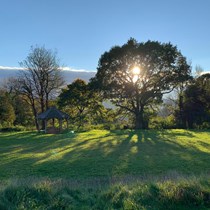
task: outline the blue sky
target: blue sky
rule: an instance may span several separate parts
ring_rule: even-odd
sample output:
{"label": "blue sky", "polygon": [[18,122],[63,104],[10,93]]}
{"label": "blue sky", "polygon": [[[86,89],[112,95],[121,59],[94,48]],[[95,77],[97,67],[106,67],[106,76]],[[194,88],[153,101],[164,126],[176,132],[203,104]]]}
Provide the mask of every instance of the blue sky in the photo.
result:
{"label": "blue sky", "polygon": [[138,41],[157,40],[163,42],[170,42],[178,47],[185,56],[191,61],[193,66],[199,65],[206,70],[210,70],[210,0],[110,0],[0,0],[0,66],[19,66],[19,62],[26,58],[32,45],[44,46],[48,49],[56,49],[62,65],[71,67],[77,69],[96,70],[99,58],[106,51],[115,45],[123,45],[131,36]]}

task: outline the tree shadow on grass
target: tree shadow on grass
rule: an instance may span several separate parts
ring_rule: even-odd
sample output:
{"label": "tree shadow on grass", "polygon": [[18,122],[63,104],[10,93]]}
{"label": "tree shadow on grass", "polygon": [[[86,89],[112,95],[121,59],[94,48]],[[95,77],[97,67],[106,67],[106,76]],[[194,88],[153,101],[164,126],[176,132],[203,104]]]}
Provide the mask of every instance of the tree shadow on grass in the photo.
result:
{"label": "tree shadow on grass", "polygon": [[[53,160],[55,164],[59,165],[65,162],[65,165],[76,174],[83,176],[114,176],[130,174],[138,174],[142,175],[149,174],[161,174],[166,172],[175,170],[184,173],[197,173],[209,171],[208,160],[210,160],[209,154],[194,148],[189,148],[182,145],[171,139],[171,136],[166,137],[160,132],[140,131],[132,131],[128,133],[121,133],[113,134],[113,132],[102,137],[103,140],[96,141],[90,146],[86,148],[76,147],[72,150],[63,154],[62,159]],[[106,139],[111,136],[112,140]]]}
{"label": "tree shadow on grass", "polygon": [[[63,177],[67,178],[72,177],[78,178],[95,177],[106,177],[132,175],[144,176],[165,174],[171,171],[175,171],[186,174],[196,174],[205,173],[210,171],[209,160],[210,162],[210,154],[202,151],[198,148],[194,147],[189,147],[179,142],[171,131],[124,131],[106,132],[99,137],[95,134],[87,135],[82,140],[80,134],[71,135],[56,135],[48,136],[42,135],[40,136],[28,133],[24,135],[12,136],[12,138],[16,138],[13,145],[5,150],[0,155],[2,159],[0,169],[0,176],[6,177],[13,176],[36,176]],[[176,134],[190,139],[194,134],[177,130]],[[13,147],[17,144],[17,148]]]}

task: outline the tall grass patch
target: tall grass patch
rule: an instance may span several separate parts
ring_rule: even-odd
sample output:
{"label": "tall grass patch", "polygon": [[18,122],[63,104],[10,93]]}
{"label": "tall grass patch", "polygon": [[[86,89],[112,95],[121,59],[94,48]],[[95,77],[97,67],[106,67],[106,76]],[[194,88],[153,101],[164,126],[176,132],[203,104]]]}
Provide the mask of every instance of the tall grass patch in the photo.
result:
{"label": "tall grass patch", "polygon": [[4,187],[0,192],[0,209],[137,209],[206,209],[210,209],[210,180],[208,174],[199,178],[193,177],[177,177],[176,180],[172,179],[165,180],[161,179],[154,181],[137,179],[136,181],[128,182],[120,181],[107,180],[105,183],[104,180],[97,180],[97,183],[93,184],[95,180],[92,180],[92,185],[89,185],[90,181],[84,180],[79,184],[73,184],[73,180],[60,180],[42,179],[40,180],[36,179],[29,183],[23,181],[19,182],[16,181],[6,185]]}

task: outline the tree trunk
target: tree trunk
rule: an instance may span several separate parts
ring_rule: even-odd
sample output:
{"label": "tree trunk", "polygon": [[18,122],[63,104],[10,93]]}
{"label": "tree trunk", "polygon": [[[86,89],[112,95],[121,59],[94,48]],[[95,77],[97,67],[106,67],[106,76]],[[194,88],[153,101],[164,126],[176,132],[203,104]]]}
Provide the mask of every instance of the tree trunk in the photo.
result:
{"label": "tree trunk", "polygon": [[46,95],[46,110],[49,109],[49,96],[47,92]]}
{"label": "tree trunk", "polygon": [[184,115],[183,102],[183,97],[181,93],[179,96],[179,105],[178,103],[179,109],[179,128],[186,128],[185,123]]}
{"label": "tree trunk", "polygon": [[47,132],[47,120],[48,119],[44,120],[45,126],[45,130],[44,128],[46,134]]}
{"label": "tree trunk", "polygon": [[45,130],[45,122],[46,121],[42,120],[42,129],[40,130]]}
{"label": "tree trunk", "polygon": [[136,112],[135,115],[135,129],[144,129],[144,123],[143,114],[143,110]]}
{"label": "tree trunk", "polygon": [[32,108],[34,116],[35,124],[37,130],[39,131],[40,127],[39,129],[39,124],[37,118],[37,112],[34,104],[32,104]]}
{"label": "tree trunk", "polygon": [[[40,100],[41,108],[41,109],[42,114],[45,110],[45,105],[43,97],[43,95]],[[45,130],[45,122],[46,121],[42,120],[42,128],[40,129]]]}

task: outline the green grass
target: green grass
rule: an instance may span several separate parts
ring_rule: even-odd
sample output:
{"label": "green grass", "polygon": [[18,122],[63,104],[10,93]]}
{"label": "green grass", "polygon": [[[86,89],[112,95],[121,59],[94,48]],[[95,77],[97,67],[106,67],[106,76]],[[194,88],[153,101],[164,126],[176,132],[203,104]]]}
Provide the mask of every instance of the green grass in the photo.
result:
{"label": "green grass", "polygon": [[0,209],[7,209],[4,205],[12,207],[9,209],[83,209],[105,209],[210,209],[210,131],[169,130],[153,131],[115,131],[94,130],[83,133],[70,133],[55,135],[38,134],[34,132],[0,133]]}
{"label": "green grass", "polygon": [[80,178],[104,176],[118,176],[131,175],[144,176],[164,174],[176,172],[183,174],[198,174],[210,172],[210,132],[206,131],[202,132],[179,130],[151,131],[118,131],[114,132],[108,131],[95,130],[87,132],[74,134],[47,135],[27,132],[17,133],[0,133],[0,175],[1,179],[7,179],[13,177],[38,176],[59,177],[69,178],[74,177]]}
{"label": "green grass", "polygon": [[177,180],[157,181],[137,181],[129,184],[125,179],[120,181],[116,184],[113,183],[114,180],[99,183],[92,186],[90,182],[85,181],[72,185],[74,183],[63,179],[58,180],[46,179],[30,179],[13,181],[12,183],[0,190],[0,210],[9,209],[11,210],[16,209],[38,209],[43,210],[56,209],[77,209],[79,210],[84,209],[103,210],[111,209],[138,210],[142,209],[159,210],[205,210],[210,209],[210,180],[204,176],[199,178],[193,177],[181,178],[180,176]]}

